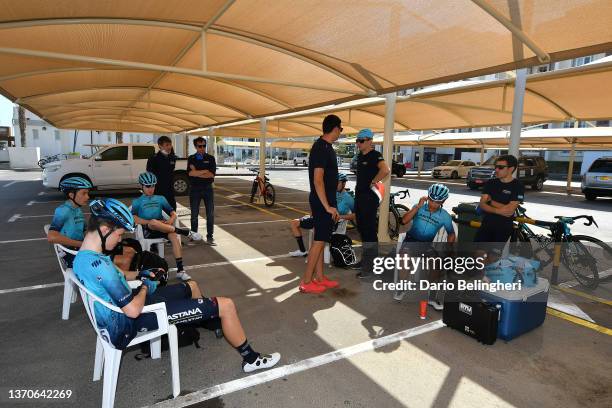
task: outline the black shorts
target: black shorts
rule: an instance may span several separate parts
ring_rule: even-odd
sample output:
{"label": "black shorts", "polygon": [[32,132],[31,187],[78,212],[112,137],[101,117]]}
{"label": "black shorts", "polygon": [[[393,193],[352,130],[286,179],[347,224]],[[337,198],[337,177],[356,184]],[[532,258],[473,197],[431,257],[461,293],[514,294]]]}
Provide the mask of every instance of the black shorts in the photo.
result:
{"label": "black shorts", "polygon": [[310,215],[306,215],[308,216],[304,216],[299,219],[299,227],[303,229],[313,229],[314,227],[314,220],[312,216]]}
{"label": "black shorts", "polygon": [[[168,317],[168,322],[172,324],[197,324],[203,321],[219,317],[219,309],[216,297],[206,298],[191,299],[191,289],[187,283],[180,283],[159,288],[157,288],[153,294],[147,294],[145,305],[164,302],[165,303]],[[156,315],[153,313],[143,313],[136,319],[137,329],[139,331],[144,329],[151,330],[157,329]]]}
{"label": "black shorts", "polygon": [[[332,234],[335,224],[330,214],[326,211],[319,200],[311,195],[309,198],[309,203],[311,208],[311,212],[313,220],[314,236],[314,241],[330,242]],[[336,202],[331,202],[330,205],[335,206]]]}
{"label": "black shorts", "polygon": [[163,232],[149,229],[147,226],[143,226],[143,232],[145,239],[156,239],[161,238],[168,239],[168,234]]}

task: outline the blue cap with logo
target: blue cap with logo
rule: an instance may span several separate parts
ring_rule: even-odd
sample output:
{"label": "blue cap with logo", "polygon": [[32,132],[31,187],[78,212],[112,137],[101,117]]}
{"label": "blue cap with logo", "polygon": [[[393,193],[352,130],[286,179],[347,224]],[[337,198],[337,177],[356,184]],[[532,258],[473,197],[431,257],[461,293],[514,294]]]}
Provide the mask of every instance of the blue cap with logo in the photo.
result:
{"label": "blue cap with logo", "polygon": [[360,130],[357,135],[357,139],[373,139],[374,135],[373,131],[371,129],[367,128]]}

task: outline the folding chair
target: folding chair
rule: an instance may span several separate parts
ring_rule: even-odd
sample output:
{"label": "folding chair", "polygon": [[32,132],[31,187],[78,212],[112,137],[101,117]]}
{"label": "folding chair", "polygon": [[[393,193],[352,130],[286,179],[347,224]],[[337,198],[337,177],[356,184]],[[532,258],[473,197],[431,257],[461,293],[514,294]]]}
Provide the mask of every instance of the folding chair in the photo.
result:
{"label": "folding chair", "polygon": [[[97,303],[117,313],[123,314],[121,309],[104,301],[88,290],[77,278],[72,269],[68,269],[66,273],[73,284],[77,286],[91,324],[97,335],[93,381],[100,380],[104,368],[102,408],[112,408],[114,404],[115,394],[122,354],[122,350],[116,349],[100,331],[97,325],[94,305]],[[175,399],[180,393],[180,381],[178,351],[178,338],[176,326],[168,323],[166,307],[164,303],[157,303],[143,307],[142,313],[152,312],[156,314],[158,329],[139,333],[128,345],[127,348],[150,340],[151,357],[156,359],[161,357],[161,336],[167,334],[168,336],[171,365],[172,383],[172,392]]]}
{"label": "folding chair", "polygon": [[[145,238],[144,234],[144,230],[143,225],[137,224],[135,232],[135,237],[141,245],[143,250],[147,251],[151,251],[151,247],[156,244],[158,255],[163,258],[165,253],[164,246],[166,242],[170,242],[164,238],[159,238],[149,239]],[[162,215],[165,220],[169,219],[171,217],[169,215],[162,211]],[[178,226],[178,216],[175,221],[175,226]],[[129,208],[131,211],[131,206]]]}
{"label": "folding chair", "polygon": [[[76,255],[77,251],[69,249],[59,244],[52,244],[61,270],[64,277],[64,287],[62,311],[62,320],[68,320],[69,316],[71,303],[75,303],[77,298],[76,289],[68,277],[67,272],[68,268],[64,258],[66,254]],[[48,224],[44,226],[45,235],[48,235],[50,225]]]}

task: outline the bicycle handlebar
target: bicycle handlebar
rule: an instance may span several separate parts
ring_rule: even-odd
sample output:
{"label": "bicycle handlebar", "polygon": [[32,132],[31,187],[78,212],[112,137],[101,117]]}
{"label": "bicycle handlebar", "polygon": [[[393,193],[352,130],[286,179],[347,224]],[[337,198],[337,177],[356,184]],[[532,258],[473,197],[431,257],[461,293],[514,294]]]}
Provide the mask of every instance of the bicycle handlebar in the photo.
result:
{"label": "bicycle handlebar", "polygon": [[582,225],[589,226],[594,224],[598,229],[598,225],[595,220],[593,216],[587,215],[578,215],[580,216],[571,217],[557,216],[553,217],[557,219],[561,222],[565,222],[571,224],[575,221],[579,219],[586,219],[586,221]]}
{"label": "bicycle handlebar", "polygon": [[399,199],[403,199],[407,197],[406,196],[410,197],[409,189],[407,189],[395,193],[391,193],[390,196],[395,197]]}

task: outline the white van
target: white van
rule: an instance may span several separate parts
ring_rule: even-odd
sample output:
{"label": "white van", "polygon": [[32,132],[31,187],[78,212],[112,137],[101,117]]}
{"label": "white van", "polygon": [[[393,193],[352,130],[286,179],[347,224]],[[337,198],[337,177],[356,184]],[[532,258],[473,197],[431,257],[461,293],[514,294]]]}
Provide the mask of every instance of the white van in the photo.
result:
{"label": "white van", "polygon": [[294,157],[293,162],[294,166],[298,166],[300,164],[304,166],[308,166],[309,154],[308,152],[300,152]]}

